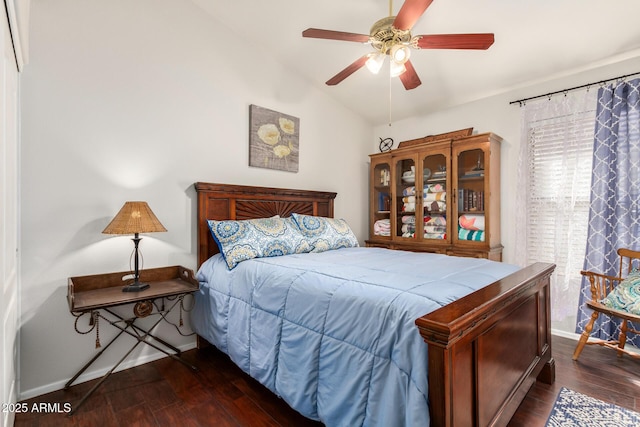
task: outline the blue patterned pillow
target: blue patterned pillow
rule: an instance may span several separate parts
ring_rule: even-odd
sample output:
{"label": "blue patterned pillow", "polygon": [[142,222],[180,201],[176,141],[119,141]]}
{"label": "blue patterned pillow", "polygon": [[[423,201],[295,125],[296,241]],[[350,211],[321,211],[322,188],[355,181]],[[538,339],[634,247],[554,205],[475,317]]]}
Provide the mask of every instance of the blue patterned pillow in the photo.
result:
{"label": "blue patterned pillow", "polygon": [[621,282],[601,301],[603,305],[614,309],[628,312],[636,315],[640,315],[640,271],[634,270]]}
{"label": "blue patterned pillow", "polygon": [[315,216],[312,216],[293,213],[292,216],[303,235],[307,237],[311,242],[313,249],[311,252],[322,252],[333,249],[359,246],[357,239],[345,220]]}
{"label": "blue patterned pillow", "polygon": [[310,252],[313,248],[307,238],[301,234],[294,221],[289,218],[273,217],[238,221],[230,220],[223,221],[209,220],[208,224],[213,237],[229,268],[233,269],[239,263],[245,260],[256,258],[277,256]]}

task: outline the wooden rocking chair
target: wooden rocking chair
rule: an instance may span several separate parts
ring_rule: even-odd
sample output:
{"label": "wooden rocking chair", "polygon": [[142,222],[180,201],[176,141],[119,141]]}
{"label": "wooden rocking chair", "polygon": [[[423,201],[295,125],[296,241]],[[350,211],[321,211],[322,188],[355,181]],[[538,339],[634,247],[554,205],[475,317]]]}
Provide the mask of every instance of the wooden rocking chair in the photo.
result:
{"label": "wooden rocking chair", "polygon": [[[640,316],[626,311],[613,309],[602,304],[600,301],[608,295],[628,274],[634,268],[640,268],[640,251],[634,251],[629,249],[621,248],[617,252],[620,257],[620,265],[617,277],[609,276],[589,271],[581,271],[581,274],[589,279],[592,300],[586,302],[587,307],[593,310],[590,320],[582,333],[573,355],[573,361],[577,360],[585,345],[590,345],[595,344],[615,349],[618,353],[619,358],[625,353],[634,358],[640,358],[640,354],[624,349],[628,333],[640,334],[640,331],[634,329],[629,327],[629,322],[636,322],[640,325]],[[620,331],[619,339],[610,341],[602,340],[589,340],[594,324],[601,313],[622,320]]]}

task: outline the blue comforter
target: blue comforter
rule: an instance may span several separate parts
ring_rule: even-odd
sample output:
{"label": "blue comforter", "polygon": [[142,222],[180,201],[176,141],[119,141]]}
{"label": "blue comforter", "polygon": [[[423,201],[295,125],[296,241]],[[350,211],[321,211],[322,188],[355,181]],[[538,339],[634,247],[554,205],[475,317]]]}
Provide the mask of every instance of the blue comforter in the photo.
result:
{"label": "blue comforter", "polygon": [[328,426],[423,426],[428,419],[427,348],[414,324],[415,319],[517,270],[516,266],[479,259],[371,248],[346,248],[327,252],[254,259],[242,263],[230,271],[219,254],[204,262],[197,275],[201,285],[192,314],[192,326],[196,332],[227,354],[242,369],[285,400],[292,407],[307,417],[321,421]]}

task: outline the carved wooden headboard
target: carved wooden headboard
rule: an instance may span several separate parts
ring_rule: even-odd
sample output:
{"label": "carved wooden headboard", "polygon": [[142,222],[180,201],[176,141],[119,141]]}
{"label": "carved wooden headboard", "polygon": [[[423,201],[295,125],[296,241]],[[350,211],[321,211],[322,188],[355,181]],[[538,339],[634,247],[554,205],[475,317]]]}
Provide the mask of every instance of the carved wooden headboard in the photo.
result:
{"label": "carved wooden headboard", "polygon": [[218,248],[209,231],[207,220],[242,220],[279,215],[285,218],[294,212],[309,215],[333,217],[334,213],[334,200],[337,193],[315,191],[247,186],[197,182],[195,186],[198,197],[197,220],[198,252],[198,266],[218,252]]}

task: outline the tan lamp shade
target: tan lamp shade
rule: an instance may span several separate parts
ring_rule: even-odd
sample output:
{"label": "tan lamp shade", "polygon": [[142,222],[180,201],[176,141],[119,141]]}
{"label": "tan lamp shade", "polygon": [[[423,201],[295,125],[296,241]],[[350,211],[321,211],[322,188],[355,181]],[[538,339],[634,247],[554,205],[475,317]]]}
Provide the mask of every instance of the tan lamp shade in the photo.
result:
{"label": "tan lamp shade", "polygon": [[165,232],[167,231],[154,214],[146,202],[138,201],[127,201],[114,218],[102,232],[104,234],[128,234],[158,232]]}

